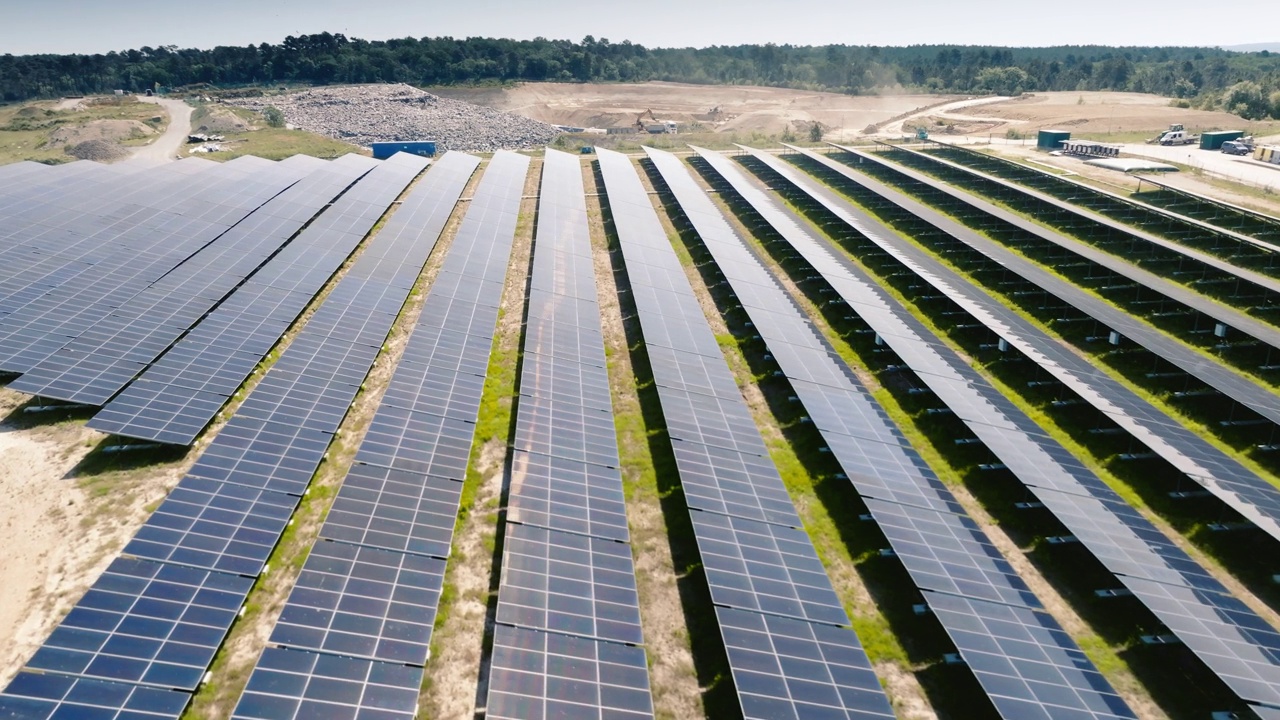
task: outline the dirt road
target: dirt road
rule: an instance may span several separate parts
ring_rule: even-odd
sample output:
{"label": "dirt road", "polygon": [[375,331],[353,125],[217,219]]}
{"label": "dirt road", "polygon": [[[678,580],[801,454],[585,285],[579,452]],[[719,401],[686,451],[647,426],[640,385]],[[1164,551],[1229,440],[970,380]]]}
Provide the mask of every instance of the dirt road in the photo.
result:
{"label": "dirt road", "polygon": [[194,108],[183,101],[156,97],[146,97],[138,96],[139,101],[157,104],[164,108],[170,119],[167,129],[163,134],[147,145],[137,148],[131,160],[155,163],[165,162],[176,159],[179,150],[184,144],[191,131],[191,118]]}
{"label": "dirt road", "polygon": [[951,103],[926,109],[884,126],[875,135],[881,136],[896,137],[904,135],[903,128],[905,123],[916,121],[923,117],[937,117],[954,120],[984,120],[985,118],[974,116],[955,114],[957,110],[1006,101],[1011,98],[1001,96],[986,97],[961,100]]}

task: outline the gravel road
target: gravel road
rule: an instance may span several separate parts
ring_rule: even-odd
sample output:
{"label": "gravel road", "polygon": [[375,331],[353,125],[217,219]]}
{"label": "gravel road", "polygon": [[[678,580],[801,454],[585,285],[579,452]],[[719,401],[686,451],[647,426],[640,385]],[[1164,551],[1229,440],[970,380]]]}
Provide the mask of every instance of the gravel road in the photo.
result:
{"label": "gravel road", "polygon": [[156,104],[164,108],[169,117],[169,123],[165,132],[150,143],[136,149],[131,160],[155,163],[162,163],[176,159],[180,148],[184,145],[191,130],[191,118],[194,108],[183,101],[156,97],[138,96],[139,101]]}

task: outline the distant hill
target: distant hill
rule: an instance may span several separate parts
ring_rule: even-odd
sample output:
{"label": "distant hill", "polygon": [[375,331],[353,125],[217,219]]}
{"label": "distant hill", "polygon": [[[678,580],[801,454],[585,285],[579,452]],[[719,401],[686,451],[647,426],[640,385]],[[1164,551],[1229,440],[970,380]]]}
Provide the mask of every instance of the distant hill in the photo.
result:
{"label": "distant hill", "polygon": [[1280,42],[1267,42],[1265,43],[1256,43],[1227,46],[1221,46],[1221,49],[1236,52],[1260,52],[1265,50],[1274,53],[1280,53]]}

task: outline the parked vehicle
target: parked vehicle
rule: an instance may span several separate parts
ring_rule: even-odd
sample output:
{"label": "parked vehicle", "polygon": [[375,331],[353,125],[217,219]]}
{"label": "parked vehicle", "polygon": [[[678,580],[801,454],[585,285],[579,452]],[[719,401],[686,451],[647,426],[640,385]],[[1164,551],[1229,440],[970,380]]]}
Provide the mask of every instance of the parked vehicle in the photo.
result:
{"label": "parked vehicle", "polygon": [[1241,138],[1243,139],[1228,141],[1224,142],[1221,147],[1221,152],[1231,155],[1245,156],[1250,154],[1253,150],[1253,144],[1251,138]]}

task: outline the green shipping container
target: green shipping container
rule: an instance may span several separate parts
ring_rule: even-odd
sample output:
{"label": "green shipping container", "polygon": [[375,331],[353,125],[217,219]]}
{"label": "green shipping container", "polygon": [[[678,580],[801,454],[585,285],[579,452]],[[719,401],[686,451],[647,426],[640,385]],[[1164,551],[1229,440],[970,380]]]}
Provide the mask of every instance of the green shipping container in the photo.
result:
{"label": "green shipping container", "polygon": [[1041,130],[1038,132],[1037,147],[1041,149],[1054,150],[1058,150],[1062,149],[1062,142],[1071,138],[1071,134],[1069,131],[1053,130]]}
{"label": "green shipping container", "polygon": [[1201,134],[1200,149],[1211,150],[1220,150],[1223,144],[1227,141],[1239,139],[1244,135],[1244,131],[1212,131]]}

